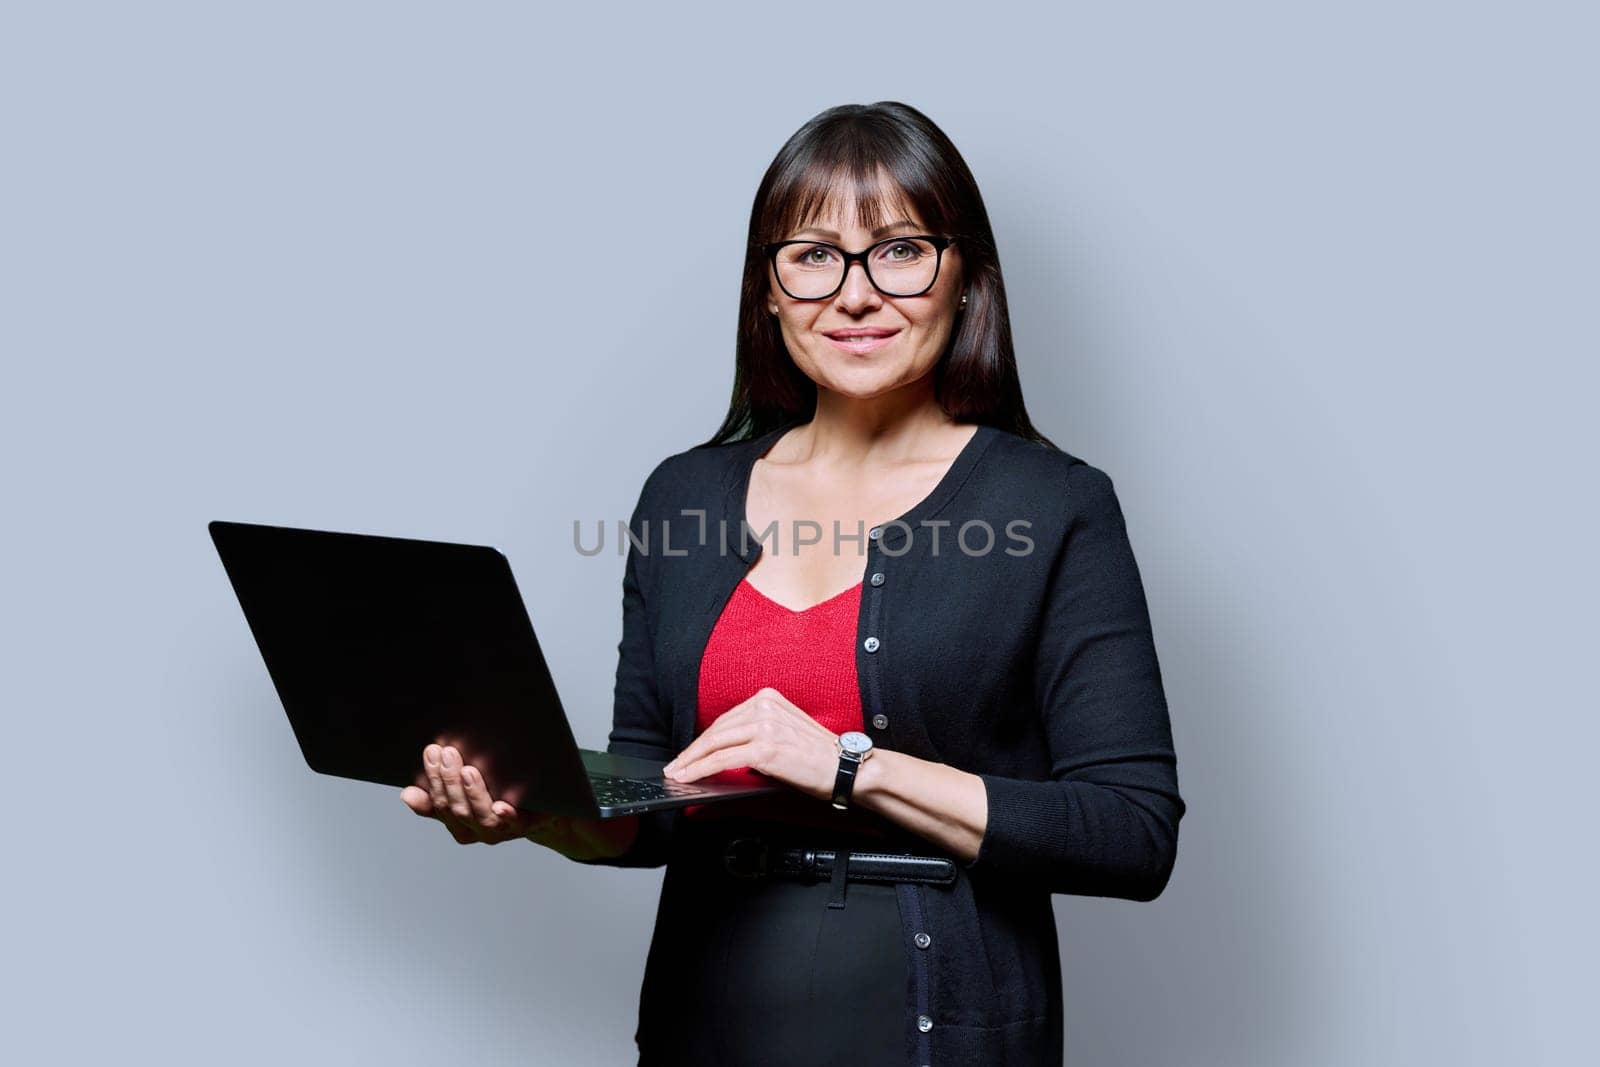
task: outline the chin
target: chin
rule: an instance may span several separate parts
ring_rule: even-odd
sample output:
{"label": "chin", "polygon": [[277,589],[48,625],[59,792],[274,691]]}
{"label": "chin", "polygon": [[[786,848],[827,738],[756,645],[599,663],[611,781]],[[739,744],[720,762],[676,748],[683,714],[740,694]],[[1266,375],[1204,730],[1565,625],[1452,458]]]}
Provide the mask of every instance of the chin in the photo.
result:
{"label": "chin", "polygon": [[906,375],[904,367],[838,369],[830,367],[831,372],[820,382],[823,386],[839,396],[865,400],[891,392],[914,380]]}

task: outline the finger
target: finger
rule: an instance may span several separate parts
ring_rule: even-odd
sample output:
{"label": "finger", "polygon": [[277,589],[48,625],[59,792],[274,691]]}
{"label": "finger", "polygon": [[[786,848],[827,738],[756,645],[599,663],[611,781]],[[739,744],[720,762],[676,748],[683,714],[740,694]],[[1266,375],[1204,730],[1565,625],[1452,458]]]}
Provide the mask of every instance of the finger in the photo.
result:
{"label": "finger", "polygon": [[505,800],[492,800],[492,805],[500,825],[507,834],[521,835],[526,832],[532,813],[525,812]]}
{"label": "finger", "polygon": [[501,836],[504,832],[506,820],[499,815],[481,774],[476,767],[469,764],[463,767],[461,777],[466,797],[481,838]]}
{"label": "finger", "polygon": [[727,769],[746,768],[763,773],[769,773],[770,762],[766,758],[764,747],[754,743],[743,743],[720,749],[691,764],[680,767],[674,776],[676,780],[689,781],[715,774]]}
{"label": "finger", "polygon": [[[727,726],[719,730],[714,722],[710,727],[687,746],[671,761],[663,767],[663,774],[678,780],[685,769],[721,747]],[[719,717],[718,722],[727,716]]]}
{"label": "finger", "polygon": [[774,747],[775,741],[772,723],[756,721],[746,723],[741,726],[728,726],[713,735],[709,730],[701,737],[708,742],[698,754],[678,763],[670,776],[677,781],[686,781],[691,777],[701,777],[713,772],[706,769],[713,758],[718,758],[718,766],[747,766],[739,763],[729,764],[719,758],[731,750],[739,749],[749,753],[750,746],[760,743],[765,751]]}
{"label": "finger", "polygon": [[663,775],[672,776],[680,769],[699,757],[700,753],[695,743],[690,744],[662,767]]}
{"label": "finger", "polygon": [[462,762],[459,752],[452,746],[444,746],[441,762],[441,769],[448,810],[459,820],[469,820],[472,813],[460,778]]}
{"label": "finger", "polygon": [[678,771],[722,747],[748,738],[748,729],[756,707],[756,697],[752,697],[719,716],[701,733],[696,737],[672,760],[663,767],[663,773],[676,778]]}
{"label": "finger", "polygon": [[401,798],[417,815],[430,817],[434,814],[431,796],[426,790],[414,785],[405,787],[401,791]]}
{"label": "finger", "polygon": [[717,735],[713,733],[717,728],[717,722],[726,717],[726,713],[691,742],[663,767],[663,773],[670,775],[698,759],[715,747]]}
{"label": "finger", "polygon": [[758,701],[759,695],[721,715],[671,762],[663,768],[663,773],[676,781],[684,781],[683,771],[713,753],[734,745],[745,744],[764,737],[771,742],[787,731],[790,725],[784,717],[769,710],[770,705]]}
{"label": "finger", "polygon": [[438,744],[431,744],[424,749],[424,768],[428,779],[430,796],[436,815],[445,815],[448,811],[448,799],[445,793],[440,764],[443,749]]}

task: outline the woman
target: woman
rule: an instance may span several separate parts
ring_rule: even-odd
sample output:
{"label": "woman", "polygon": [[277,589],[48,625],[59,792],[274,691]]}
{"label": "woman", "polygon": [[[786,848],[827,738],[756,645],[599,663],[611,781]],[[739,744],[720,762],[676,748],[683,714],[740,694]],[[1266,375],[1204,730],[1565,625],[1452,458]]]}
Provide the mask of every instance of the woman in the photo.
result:
{"label": "woman", "polygon": [[[788,787],[778,794],[606,821],[524,816],[489,795],[453,749],[424,752],[430,788],[404,791],[414,811],[444,820],[460,842],[528,837],[583,863],[667,868],[640,1000],[640,1064],[1061,1064],[1061,976],[1051,893],[1154,899],[1169,881],[1184,805],[1144,592],[1110,478],[1035,432],[1023,408],[995,243],[975,181],[950,140],[916,109],[889,102],[830,109],[811,120],[782,148],[759,186],[750,222],[732,406],[710,441],[661,461],[647,480],[632,518],[611,752],[667,760],[668,778],[687,784],[710,775],[763,775]],[[828,880],[771,874],[774,856],[833,851]],[[873,872],[882,855],[915,858],[900,873]]]}

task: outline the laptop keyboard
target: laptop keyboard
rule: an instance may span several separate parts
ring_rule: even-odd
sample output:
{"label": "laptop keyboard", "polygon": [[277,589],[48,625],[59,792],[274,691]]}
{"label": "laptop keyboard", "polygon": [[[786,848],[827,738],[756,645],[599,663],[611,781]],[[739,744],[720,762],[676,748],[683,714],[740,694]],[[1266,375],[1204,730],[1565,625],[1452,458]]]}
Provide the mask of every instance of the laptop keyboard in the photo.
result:
{"label": "laptop keyboard", "polygon": [[589,779],[597,802],[605,807],[664,798],[704,794],[707,790],[687,784],[595,774],[590,774]]}

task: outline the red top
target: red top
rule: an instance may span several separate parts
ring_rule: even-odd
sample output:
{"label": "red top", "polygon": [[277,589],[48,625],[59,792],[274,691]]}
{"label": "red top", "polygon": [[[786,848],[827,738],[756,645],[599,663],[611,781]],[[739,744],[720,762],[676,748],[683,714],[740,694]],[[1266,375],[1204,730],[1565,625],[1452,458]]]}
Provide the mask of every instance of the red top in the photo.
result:
{"label": "red top", "polygon": [[[762,594],[747,580],[741,580],[726,604],[708,640],[700,666],[696,737],[720,716],[768,685],[832,732],[863,731],[864,723],[856,665],[856,634],[862,586],[861,582],[803,611],[792,610]],[[835,810],[829,802],[789,788],[782,793],[685,807],[685,817],[702,819],[727,816],[754,817],[870,833],[877,831],[859,809]],[[767,777],[744,766],[726,771],[722,777],[766,781]]]}

